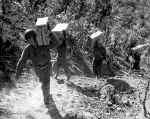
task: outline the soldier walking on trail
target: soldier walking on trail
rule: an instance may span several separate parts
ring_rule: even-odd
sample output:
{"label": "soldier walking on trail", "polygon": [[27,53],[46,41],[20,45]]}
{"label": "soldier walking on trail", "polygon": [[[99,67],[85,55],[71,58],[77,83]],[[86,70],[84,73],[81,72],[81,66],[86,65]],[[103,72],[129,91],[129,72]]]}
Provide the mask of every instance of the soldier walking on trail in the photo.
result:
{"label": "soldier walking on trail", "polygon": [[70,24],[64,23],[59,23],[61,24],[57,24],[52,31],[56,38],[56,39],[60,39],[57,41],[60,41],[60,45],[57,48],[58,55],[57,60],[57,61],[54,65],[54,69],[56,73],[56,79],[59,74],[59,70],[62,69],[63,69],[67,76],[68,81],[71,76],[72,75],[83,74],[87,76],[91,76],[92,75],[92,71],[89,68],[84,58],[82,53],[80,51],[75,42],[75,40],[67,31],[68,25]]}
{"label": "soldier walking on trail", "polygon": [[94,61],[93,62],[93,71],[97,78],[98,77],[102,76],[102,65],[104,60],[106,60],[106,50],[102,43],[103,37],[103,32],[99,31],[98,31],[94,33],[89,37],[92,39],[91,48],[93,48]]}
{"label": "soldier walking on trail", "polygon": [[141,58],[140,60],[141,54],[137,51],[132,49],[137,46],[137,41],[131,41],[131,42],[128,47],[128,54],[127,61],[129,61],[133,66],[132,65],[131,69],[136,70],[140,70],[140,62]]}
{"label": "soldier walking on trail", "polygon": [[61,45],[57,47],[58,54],[57,61],[54,65],[54,67],[56,71],[56,80],[58,77],[60,68],[63,68],[65,73],[66,73],[68,81],[71,75],[71,73],[68,66],[69,64],[67,62],[67,53],[66,55],[67,51],[67,48],[66,39],[64,39],[63,38],[62,43]]}
{"label": "soldier walking on trail", "polygon": [[69,79],[71,75],[71,73],[69,69],[69,65],[67,61],[67,55],[68,45],[69,47],[68,43],[68,39],[66,37],[66,30],[69,24],[65,23],[59,23],[61,24],[57,24],[52,30],[52,36],[54,36],[54,39],[60,42],[59,43],[59,44],[56,49],[57,49],[58,56],[57,57],[57,61],[54,65],[53,67],[55,74],[56,72],[56,77],[55,77],[57,80],[60,72],[60,68],[61,70],[62,68],[67,76],[67,79]]}
{"label": "soldier walking on trail", "polygon": [[44,102],[47,107],[48,105],[48,99],[50,91],[50,73],[51,67],[50,58],[51,60],[49,49],[50,49],[49,46],[38,46],[37,39],[36,41],[37,36],[36,31],[32,29],[25,31],[25,38],[29,44],[25,47],[22,53],[21,57],[18,62],[17,65],[16,72],[16,76],[17,80],[19,76],[20,75],[23,68],[25,64],[28,59],[32,61],[34,69],[36,74],[39,78],[39,80],[42,84],[42,89],[44,97]]}
{"label": "soldier walking on trail", "polygon": [[93,50],[95,50],[93,52],[94,56],[93,67],[93,71],[97,77],[102,76],[102,72],[101,74],[102,70],[102,65],[104,60],[106,60],[106,50],[104,46],[102,45],[103,44],[98,41],[100,40],[96,40],[94,44]]}
{"label": "soldier walking on trail", "polygon": [[32,63],[34,70],[36,74],[39,78],[39,80],[42,84],[41,88],[42,88],[44,98],[44,102],[47,107],[49,106],[49,98],[51,97],[50,94],[50,77],[52,72],[51,55],[50,50],[59,46],[61,42],[58,41],[54,39],[53,35],[51,35],[51,32],[48,26],[48,17],[43,17],[45,18],[38,18],[36,24],[36,30],[34,29],[27,29],[25,32],[25,39],[28,43],[28,44],[24,49],[20,58],[17,64],[16,72],[16,76],[17,80],[19,76],[20,75],[25,64],[28,59],[32,61]]}

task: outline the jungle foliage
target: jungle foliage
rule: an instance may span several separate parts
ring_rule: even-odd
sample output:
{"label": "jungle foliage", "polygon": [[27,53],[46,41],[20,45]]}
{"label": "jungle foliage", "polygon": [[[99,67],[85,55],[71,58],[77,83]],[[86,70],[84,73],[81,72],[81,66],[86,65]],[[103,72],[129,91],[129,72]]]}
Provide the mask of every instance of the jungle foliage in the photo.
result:
{"label": "jungle foliage", "polygon": [[137,40],[139,44],[142,43],[149,42],[150,34],[149,36],[150,26],[150,0],[0,0],[0,23],[1,35],[4,41],[10,40],[13,44],[20,46],[22,49],[25,45],[24,39],[22,35],[25,29],[33,27],[35,23],[37,18],[40,17],[48,16],[50,19],[49,23],[52,29],[57,23],[66,22],[70,23],[69,32],[76,40],[77,45],[85,54],[85,51],[89,52],[87,41],[89,40],[89,36],[96,31],[100,30],[105,32],[103,44],[110,50],[109,55],[115,57],[116,53],[120,58],[125,58],[127,54],[126,51],[128,44],[131,40]]}

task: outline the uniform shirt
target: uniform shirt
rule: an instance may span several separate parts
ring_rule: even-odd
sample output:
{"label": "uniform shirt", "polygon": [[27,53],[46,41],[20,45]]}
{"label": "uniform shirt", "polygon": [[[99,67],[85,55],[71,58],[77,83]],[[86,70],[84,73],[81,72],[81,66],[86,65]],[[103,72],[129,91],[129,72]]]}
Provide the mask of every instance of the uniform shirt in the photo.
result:
{"label": "uniform shirt", "polygon": [[18,75],[22,72],[21,71],[23,68],[27,60],[31,60],[34,67],[37,68],[42,69],[47,66],[48,66],[50,59],[51,59],[50,54],[49,47],[47,46],[42,46],[34,47],[31,45],[27,45],[24,49],[22,53],[21,57],[18,62],[17,65],[16,72],[17,70],[16,75]]}

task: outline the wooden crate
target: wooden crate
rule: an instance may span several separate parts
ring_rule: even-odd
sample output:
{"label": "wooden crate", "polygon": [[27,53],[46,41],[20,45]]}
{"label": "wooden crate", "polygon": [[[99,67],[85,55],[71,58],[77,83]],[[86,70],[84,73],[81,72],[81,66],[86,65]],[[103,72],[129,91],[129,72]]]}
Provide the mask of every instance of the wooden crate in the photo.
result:
{"label": "wooden crate", "polygon": [[43,45],[48,45],[50,40],[49,36],[48,38],[49,33],[48,26],[48,17],[44,17],[42,18],[38,18],[36,24],[37,35],[37,39],[38,45],[42,46]]}

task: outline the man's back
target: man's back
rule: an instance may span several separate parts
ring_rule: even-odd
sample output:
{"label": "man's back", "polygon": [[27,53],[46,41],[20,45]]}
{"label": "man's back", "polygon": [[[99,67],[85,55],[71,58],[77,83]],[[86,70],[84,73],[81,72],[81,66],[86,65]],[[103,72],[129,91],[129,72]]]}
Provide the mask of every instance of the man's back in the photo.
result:
{"label": "man's back", "polygon": [[43,65],[49,62],[51,58],[50,56],[50,52],[48,48],[49,47],[43,46],[34,47],[30,46],[29,51],[29,59],[32,60],[34,66]]}

